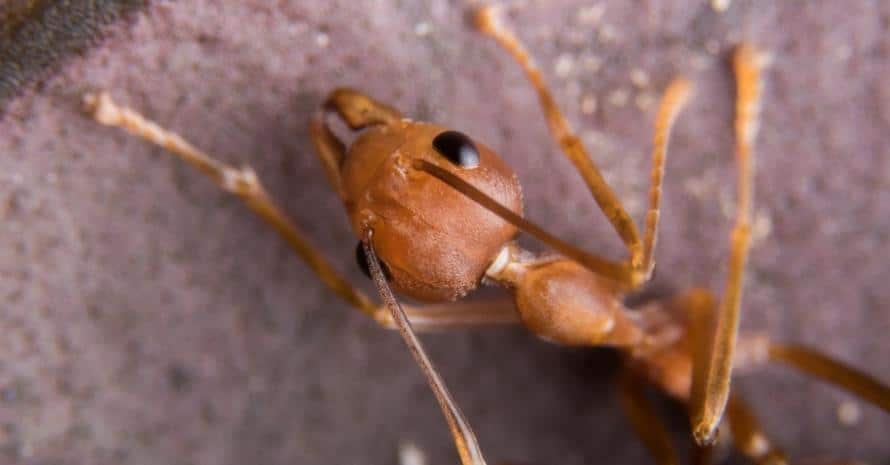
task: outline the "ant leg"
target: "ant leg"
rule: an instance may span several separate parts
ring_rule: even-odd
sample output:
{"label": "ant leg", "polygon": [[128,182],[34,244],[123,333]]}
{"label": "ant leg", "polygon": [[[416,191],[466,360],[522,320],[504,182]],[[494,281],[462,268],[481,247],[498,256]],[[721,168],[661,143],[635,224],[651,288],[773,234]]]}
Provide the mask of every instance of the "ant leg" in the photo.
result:
{"label": "ant leg", "polygon": [[761,71],[764,59],[752,45],[742,44],[735,52],[733,62],[737,83],[735,132],[736,136],[736,155],[739,173],[736,223],[731,236],[731,252],[729,273],[717,320],[712,347],[710,347],[705,375],[694,379],[693,394],[690,401],[693,434],[699,444],[706,444],[712,441],[728,400],[733,357],[737,338],[743,277],[749,249],[750,229],[749,222],[753,184],[752,144],[757,130],[757,113],[760,101]]}
{"label": "ant leg", "polygon": [[[858,369],[805,346],[772,342],[765,334],[751,333],[740,337],[734,356],[734,362],[740,370],[749,371],[770,362],[780,362],[796,369],[805,374],[841,388],[890,413],[890,387],[882,382]],[[686,311],[689,318],[689,337],[692,342],[693,375],[691,398],[701,395],[695,392],[696,387],[704,386],[700,379],[706,371],[706,365],[709,361],[709,338],[713,336],[713,316],[717,305],[714,296],[705,290],[695,289],[681,296],[677,304]]]}
{"label": "ant leg", "polygon": [[[428,304],[420,306],[414,306],[402,305],[414,329],[419,332],[430,332],[461,329],[473,327],[519,324],[521,321],[513,298],[508,296],[501,298],[457,301],[443,304]],[[381,315],[377,319],[378,323],[389,329],[397,329],[396,323],[392,318],[390,313],[381,311]]]}
{"label": "ant leg", "polygon": [[527,51],[515,35],[501,23],[499,15],[499,5],[481,7],[475,14],[475,25],[480,31],[496,40],[514,59],[521,66],[530,82],[536,91],[551,133],[569,159],[580,173],[596,201],[623,241],[633,257],[641,256],[642,248],[636,225],[603,177],[595,163],[589,157],[578,138],[572,131],[567,120],[561,112],[535,64]]}
{"label": "ant leg", "polygon": [[[762,347],[756,348],[755,364],[760,365],[767,361],[780,362],[791,366],[806,374],[841,388],[890,413],[890,387],[867,374],[842,362],[833,359],[815,350],[799,345],[781,344],[769,342],[765,340],[755,343],[759,346],[766,346],[767,357],[761,357]],[[770,443],[750,409],[737,394],[730,394],[726,413],[735,447],[754,462],[760,465],[783,465],[787,463],[784,454]]]}
{"label": "ant leg", "polygon": [[715,450],[713,446],[700,446],[692,440],[689,464],[696,465],[711,465],[714,461]]}
{"label": "ant leg", "polygon": [[266,192],[253,170],[248,167],[238,168],[219,162],[193,146],[177,134],[167,131],[128,108],[118,106],[107,93],[102,92],[97,95],[87,95],[84,100],[92,116],[100,123],[121,128],[132,134],[160,146],[193,166],[207,176],[222,189],[239,197],[252,210],[277,230],[297,253],[332,291],[357,308],[373,318],[377,313],[377,306],[363,293],[348,282],[342,275],[338,273],[308,239],[284,214]]}
{"label": "ant leg", "polygon": [[[788,465],[788,460],[784,451],[772,444],[763,429],[750,407],[738,394],[734,393],[729,396],[729,401],[726,408],[726,418],[729,423],[729,431],[732,438],[733,447],[754,463],[758,465]],[[824,360],[826,364],[836,365],[839,363],[829,359],[823,355],[808,351],[812,355]],[[846,371],[855,371],[848,368],[842,367]],[[855,373],[855,376],[866,376],[859,373]],[[887,396],[883,400],[888,401]]]}
{"label": "ant leg", "polygon": [[[808,375],[843,389],[890,413],[890,386],[855,368],[817,351],[800,345],[774,343],[764,334],[753,333],[740,337],[734,355],[734,362],[739,370],[750,371],[771,361],[784,363]],[[714,296],[705,290],[694,289],[680,297],[676,305],[684,309],[688,317],[688,334],[691,341],[693,364],[691,400],[702,396],[695,390],[704,387],[702,380],[710,359],[708,350],[713,335],[714,315],[717,305]],[[739,444],[738,448],[750,456],[746,450],[764,450],[764,437],[752,415],[737,396],[730,395],[727,414],[731,429],[737,443],[752,443],[751,447]],[[776,463],[767,461],[765,455],[762,463]],[[759,434],[759,438],[753,438],[755,433]]]}
{"label": "ant leg", "polygon": [[[164,129],[130,109],[119,107],[107,93],[86,96],[85,100],[93,116],[102,124],[119,127],[137,136],[164,148],[174,155],[191,164],[225,190],[241,198],[253,211],[276,229],[328,287],[336,294],[386,328],[396,329],[387,309],[378,306],[337,272],[301,231],[286,217],[267,194],[253,171],[248,168],[239,169],[219,162],[191,145],[179,136]],[[436,330],[500,324],[515,324],[519,320],[511,300],[471,301],[425,307],[408,307],[409,316],[424,330]]]}
{"label": "ant leg", "polygon": [[444,382],[429,359],[422,345],[413,330],[411,324],[388,284],[372,244],[373,236],[373,230],[366,230],[363,246],[371,274],[380,295],[388,309],[413,357],[425,376],[436,398],[445,417],[459,455],[462,465],[485,465],[485,461],[473,432],[463,413],[453,399]]}
{"label": "ant leg", "polygon": [[341,176],[341,166],[345,157],[346,147],[334,134],[326,122],[326,117],[329,112],[336,112],[345,123],[353,130],[357,130],[373,125],[389,124],[402,119],[402,115],[395,109],[379,102],[360,92],[346,88],[339,88],[330,93],[323,105],[322,110],[310,120],[310,133],[311,139],[327,176],[334,189],[342,200],[346,201],[346,195],[342,185]]}
{"label": "ant leg", "polygon": [[[648,264],[645,258],[647,253],[634,222],[605,180],[562,114],[534,62],[517,37],[499,21],[498,6],[488,6],[477,10],[475,17],[475,23],[477,28],[497,41],[523,69],[529,81],[536,91],[551,134],[584,180],[595,200],[622,240],[630,253],[629,263],[634,272],[633,281],[636,287],[651,276],[651,249],[648,255]],[[670,128],[675,116],[685,103],[690,85],[687,81],[678,78],[670,87],[662,103],[657,122],[652,176],[653,184],[650,196],[652,204],[647,222],[647,243],[650,248],[654,247],[654,238],[664,161],[664,150]]]}
{"label": "ant leg", "polygon": [[772,343],[769,348],[769,360],[785,363],[809,375],[842,388],[890,413],[890,386],[883,384],[878,380],[854,368],[816,351],[803,346]]}
{"label": "ant leg", "polygon": [[760,465],[784,465],[788,463],[784,453],[770,442],[756,417],[743,399],[736,394],[732,394],[729,399],[726,412],[734,447],[754,463]]}
{"label": "ant leg", "polygon": [[638,267],[644,271],[647,281],[651,276],[655,266],[654,256],[660,213],[660,207],[668,140],[672,127],[677,116],[688,100],[691,89],[691,84],[683,78],[677,78],[670,84],[662,98],[656,118],[653,145],[652,166],[649,197],[650,204],[646,215],[643,244],[642,262]]}
{"label": "ant leg", "polygon": [[[163,129],[129,109],[118,107],[106,93],[86,96],[85,100],[97,121],[103,124],[120,127],[131,133],[163,147],[192,165],[209,177],[223,189],[239,197],[258,215],[275,227],[297,252],[333,291],[358,308],[373,317],[382,310],[335,271],[319,252],[309,244],[308,240],[279,209],[264,190],[254,172],[248,168],[237,169],[217,161],[194,147],[177,135]],[[428,380],[439,402],[454,437],[463,465],[485,465],[484,461],[473,433],[438,374],[430,362],[412,329],[404,311],[399,305],[387,284],[370,242],[369,232],[364,248],[373,277],[395,323]]]}
{"label": "ant leg", "polygon": [[[710,292],[702,289],[695,289],[682,297],[684,306],[687,310],[688,316],[688,336],[692,342],[691,354],[692,358],[692,377],[689,398],[690,414],[692,418],[695,400],[703,398],[702,390],[705,386],[705,382],[711,359],[710,354],[713,341],[714,317],[717,307],[716,299]],[[696,437],[697,445],[705,447],[709,444],[701,444]]]}
{"label": "ant leg", "polygon": [[629,368],[625,368],[619,379],[620,401],[625,414],[645,447],[653,457],[658,465],[675,465],[679,464],[676,452],[671,444],[668,432],[658,417],[652,405],[642,389],[643,381],[634,376]]}

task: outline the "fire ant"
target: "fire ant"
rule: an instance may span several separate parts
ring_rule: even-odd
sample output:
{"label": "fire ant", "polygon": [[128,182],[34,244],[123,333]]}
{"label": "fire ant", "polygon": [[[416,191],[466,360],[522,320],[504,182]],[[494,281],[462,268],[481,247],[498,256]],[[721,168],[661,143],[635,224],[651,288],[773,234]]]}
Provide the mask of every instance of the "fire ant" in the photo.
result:
{"label": "fire ant", "polygon": [[[511,168],[488,147],[462,133],[433,124],[407,119],[397,110],[351,88],[332,91],[311,123],[311,138],[330,183],[344,205],[357,239],[356,259],[373,280],[383,302],[380,306],[343,278],[275,204],[251,169],[227,166],[131,110],[117,106],[105,92],[85,98],[98,122],[117,126],[158,145],[197,168],[225,190],[241,198],[249,208],[275,228],[332,291],[384,327],[398,330],[430,385],[444,415],[463,465],[486,463],[472,429],[424,350],[414,330],[452,329],[502,323],[521,323],[540,338],[572,346],[609,346],[623,353],[625,361],[621,382],[622,405],[643,443],[660,464],[677,463],[676,452],[641,388],[648,383],[688,406],[694,440],[703,447],[711,444],[725,415],[735,447],[755,464],[787,463],[784,453],[769,440],[746,403],[729,389],[732,370],[746,371],[774,360],[843,388],[890,412],[890,388],[870,376],[807,347],[778,343],[760,335],[738,334],[745,266],[750,245],[755,143],[765,56],[750,44],[740,44],[732,56],[737,86],[735,128],[738,174],[737,206],[727,282],[723,297],[695,288],[675,297],[630,310],[623,298],[649,281],[653,275],[667,144],[672,125],[691,94],[691,82],[677,77],[664,92],[656,117],[649,203],[642,234],[566,122],[528,53],[514,35],[500,23],[496,6],[478,9],[474,19],[478,29],[498,42],[521,66],[538,95],[551,134],[578,171],[599,206],[627,248],[628,258],[616,262],[570,245],[523,217],[521,188]],[[513,293],[511,304],[457,301],[482,283],[497,285]],[[553,249],[554,253],[534,256],[513,241],[519,232],[527,233]],[[332,113],[359,135],[348,148],[327,123]],[[437,304],[429,307],[401,305],[395,293]]]}

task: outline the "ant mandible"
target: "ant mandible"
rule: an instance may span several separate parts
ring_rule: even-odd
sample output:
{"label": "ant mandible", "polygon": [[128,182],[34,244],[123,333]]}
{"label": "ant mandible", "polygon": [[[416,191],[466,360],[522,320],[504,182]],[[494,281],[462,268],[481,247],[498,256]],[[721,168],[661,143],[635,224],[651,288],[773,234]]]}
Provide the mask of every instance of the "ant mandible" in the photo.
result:
{"label": "ant mandible", "polygon": [[[628,259],[618,262],[578,249],[522,217],[521,187],[510,167],[489,148],[458,131],[404,118],[399,111],[352,89],[333,90],[310,125],[311,138],[330,183],[343,202],[359,241],[356,257],[375,284],[385,305],[379,306],[340,275],[269,197],[251,168],[238,169],[214,160],[175,134],[114,103],[106,92],[85,97],[94,117],[103,124],[117,126],[158,145],[196,167],[224,189],[238,196],[257,214],[275,228],[332,291],[384,327],[398,329],[428,381],[445,416],[463,465],[483,465],[485,461],[471,427],[423,350],[414,330],[450,329],[519,321],[539,337],[570,346],[610,346],[622,352],[626,361],[621,380],[622,404],[643,443],[660,463],[677,463],[668,435],[642,391],[642,384],[650,383],[689,406],[692,433],[700,446],[712,443],[725,412],[735,447],[755,463],[785,463],[784,454],[770,442],[744,401],[729,390],[732,369],[749,369],[775,360],[848,390],[890,412],[890,388],[869,376],[809,348],[776,343],[763,336],[738,336],[743,278],[749,248],[753,177],[753,144],[757,130],[764,55],[748,44],[741,44],[734,53],[733,66],[737,84],[735,124],[738,194],[727,282],[722,298],[697,288],[669,300],[653,302],[632,311],[623,302],[624,296],[645,284],[652,276],[668,137],[674,121],[692,91],[689,81],[676,78],[665,91],[656,117],[649,202],[643,236],[570,128],[526,50],[514,35],[499,22],[497,7],[482,7],[474,16],[477,29],[495,39],[521,66],[536,91],[552,136],[583,178],[595,200],[628,249]],[[483,282],[499,285],[513,292],[514,302],[455,302]],[[513,239],[522,230],[551,247],[556,253],[535,255],[520,248]],[[349,148],[337,137],[326,121],[331,112],[340,117],[352,131],[361,131]],[[393,290],[422,301],[441,303],[425,307],[400,305]]]}

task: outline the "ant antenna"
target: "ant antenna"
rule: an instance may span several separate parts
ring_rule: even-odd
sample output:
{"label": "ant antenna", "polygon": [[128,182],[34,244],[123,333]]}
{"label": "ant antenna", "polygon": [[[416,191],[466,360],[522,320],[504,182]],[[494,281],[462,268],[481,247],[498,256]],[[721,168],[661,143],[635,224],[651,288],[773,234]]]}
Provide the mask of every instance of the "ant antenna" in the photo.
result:
{"label": "ant antenna", "polygon": [[368,229],[362,242],[370,273],[380,295],[392,315],[393,320],[416,362],[425,376],[440,406],[453,437],[462,465],[485,465],[486,463],[479,447],[477,439],[464,415],[452,397],[444,382],[430,361],[414,331],[403,309],[388,284],[387,280],[372,244],[373,230]]}

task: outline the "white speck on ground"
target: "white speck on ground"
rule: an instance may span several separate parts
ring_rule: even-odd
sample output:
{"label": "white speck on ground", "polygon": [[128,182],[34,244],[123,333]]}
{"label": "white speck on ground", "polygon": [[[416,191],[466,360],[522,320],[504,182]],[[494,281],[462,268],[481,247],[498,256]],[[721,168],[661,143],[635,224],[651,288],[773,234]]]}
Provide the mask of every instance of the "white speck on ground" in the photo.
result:
{"label": "white speck on ground", "polygon": [[557,59],[555,66],[555,73],[559,78],[564,79],[568,77],[571,74],[575,67],[575,60],[573,56],[567,53],[560,55]]}
{"label": "white speck on ground", "polygon": [[731,4],[731,0],[711,0],[711,6],[715,11],[719,12],[723,12],[727,10]]}
{"label": "white speck on ground", "polygon": [[625,106],[627,103],[629,98],[629,94],[627,90],[622,88],[618,88],[611,92],[608,97],[608,103],[614,106],[619,107]]}
{"label": "white speck on ground", "polygon": [[857,402],[849,400],[846,400],[839,403],[837,407],[837,417],[840,424],[847,427],[851,427],[857,425],[861,419],[861,410]]}

